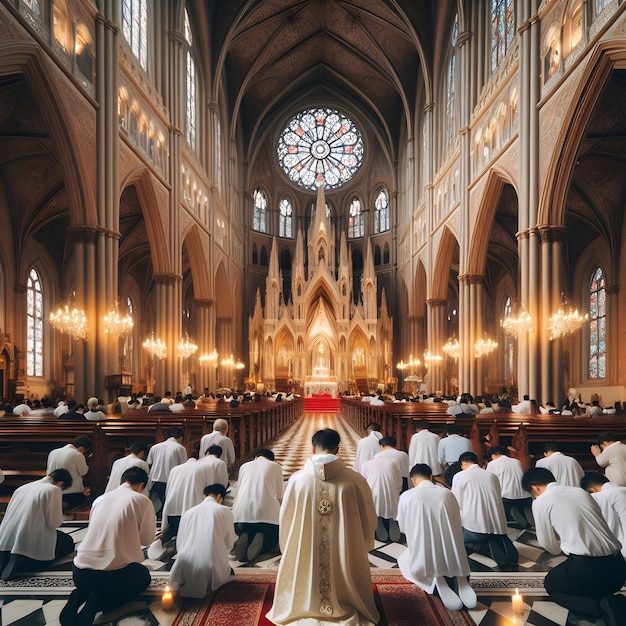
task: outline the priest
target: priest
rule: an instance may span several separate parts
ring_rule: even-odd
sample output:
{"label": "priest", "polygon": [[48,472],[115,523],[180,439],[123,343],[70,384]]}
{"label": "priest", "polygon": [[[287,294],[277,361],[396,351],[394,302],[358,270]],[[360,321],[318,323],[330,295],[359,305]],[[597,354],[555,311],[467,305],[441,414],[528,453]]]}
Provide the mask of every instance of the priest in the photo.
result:
{"label": "priest", "polygon": [[302,470],[293,474],[288,482],[280,512],[280,544],[283,554],[278,571],[273,605],[267,616],[272,623],[306,626],[318,625],[371,626],[380,620],[374,601],[368,553],[374,546],[374,531],[377,519],[371,492],[364,478],[352,470],[337,456],[340,440],[337,431],[326,428],[315,433],[312,439],[314,453]]}
{"label": "priest", "polygon": [[[444,487],[434,485],[430,467],[425,464],[416,464],[411,470],[410,476],[413,488],[401,495],[398,508],[398,523],[407,540],[407,549],[398,557],[398,564],[403,576],[431,595],[436,589],[444,605],[450,610],[460,610],[464,605],[468,608],[474,608],[478,600],[467,579],[470,573],[470,568],[464,545],[460,510],[456,499],[452,493]],[[450,587],[445,577],[454,578],[456,591]]]}

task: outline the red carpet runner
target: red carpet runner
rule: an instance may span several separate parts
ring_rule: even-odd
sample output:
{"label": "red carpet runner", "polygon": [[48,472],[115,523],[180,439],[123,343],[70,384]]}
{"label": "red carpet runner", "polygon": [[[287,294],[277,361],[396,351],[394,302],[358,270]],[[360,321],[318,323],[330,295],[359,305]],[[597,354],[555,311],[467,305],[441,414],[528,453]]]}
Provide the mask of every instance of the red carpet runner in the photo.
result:
{"label": "red carpet runner", "polygon": [[[224,586],[207,599],[189,601],[175,620],[173,626],[272,626],[265,616],[272,604],[275,575],[271,570],[257,573],[237,574],[236,580]],[[466,612],[447,611],[438,598],[429,595],[407,581],[398,573],[372,573],[376,603],[381,614],[380,626],[469,626],[475,624]]]}
{"label": "red carpet runner", "polygon": [[332,413],[339,413],[340,399],[338,398],[334,398],[329,395],[319,395],[305,398],[304,403],[304,411],[307,412]]}

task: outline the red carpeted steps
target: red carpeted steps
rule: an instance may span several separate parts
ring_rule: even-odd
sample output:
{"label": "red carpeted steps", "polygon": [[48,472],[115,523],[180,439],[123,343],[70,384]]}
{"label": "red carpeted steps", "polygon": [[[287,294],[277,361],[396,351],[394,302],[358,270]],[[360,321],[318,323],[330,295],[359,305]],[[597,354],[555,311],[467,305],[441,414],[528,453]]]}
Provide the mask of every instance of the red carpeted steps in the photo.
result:
{"label": "red carpeted steps", "polygon": [[312,396],[314,397],[305,398],[304,403],[304,409],[305,413],[308,412],[335,413],[339,413],[340,399],[338,398],[334,398],[330,396]]}

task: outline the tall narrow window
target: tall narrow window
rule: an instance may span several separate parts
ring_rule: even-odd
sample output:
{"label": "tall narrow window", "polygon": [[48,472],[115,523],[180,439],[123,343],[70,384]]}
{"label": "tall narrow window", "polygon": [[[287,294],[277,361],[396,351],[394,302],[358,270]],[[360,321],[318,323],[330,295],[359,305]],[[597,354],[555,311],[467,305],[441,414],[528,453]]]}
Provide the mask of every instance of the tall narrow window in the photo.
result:
{"label": "tall narrow window", "polygon": [[593,273],[591,278],[589,290],[589,378],[594,379],[606,378],[606,292],[605,277],[601,268],[596,268]]}
{"label": "tall narrow window", "polygon": [[595,3],[595,15],[597,16],[610,4],[611,0],[596,0]]}
{"label": "tall narrow window", "polygon": [[283,198],[280,203],[279,220],[279,237],[290,238],[293,238],[292,216],[293,210],[289,198]]}
{"label": "tall narrow window", "polygon": [[27,284],[27,376],[43,376],[43,299],[41,282],[37,272],[34,268],[30,271]]}
{"label": "tall narrow window", "polygon": [[364,236],[364,226],[363,215],[361,207],[361,201],[357,198],[353,198],[350,205],[348,224],[348,238],[358,238]]}
{"label": "tall narrow window", "polygon": [[221,129],[219,115],[216,111],[215,120],[215,163],[216,183],[219,191],[221,191],[222,180],[221,153]]}
{"label": "tall narrow window", "polygon": [[389,198],[386,189],[382,188],[378,192],[375,199],[374,220],[374,233],[376,234],[388,231],[390,227]]}
{"label": "tall narrow window", "polygon": [[147,0],[123,0],[122,7],[122,32],[134,55],[138,60],[142,68],[146,71],[147,67],[148,46],[147,39]]}
{"label": "tall narrow window", "polygon": [[41,0],[23,0],[24,4],[30,9],[37,18],[41,18],[42,14],[41,9]]}
{"label": "tall narrow window", "polygon": [[456,50],[458,31],[458,15],[454,22],[450,46],[450,55],[448,63],[446,94],[446,119],[445,123],[446,135],[446,147],[449,149],[454,145],[457,132],[457,120],[455,112],[455,86],[456,64]]}
{"label": "tall narrow window", "polygon": [[185,135],[188,145],[195,150],[196,146],[196,71],[195,61],[192,55],[192,45],[193,41],[188,12],[185,10],[184,33],[186,44],[186,106]]}
{"label": "tall narrow window", "polygon": [[257,188],[254,192],[253,197],[253,230],[265,233],[267,232],[267,199],[263,191]]}
{"label": "tall narrow window", "polygon": [[[514,340],[509,334],[504,334],[504,379],[507,383],[512,385],[514,381]],[[513,314],[511,297],[507,296],[504,307],[503,319],[509,317]]]}
{"label": "tall narrow window", "polygon": [[514,0],[491,0],[491,68],[493,72],[502,60],[512,44],[516,26],[515,15],[515,4]]}

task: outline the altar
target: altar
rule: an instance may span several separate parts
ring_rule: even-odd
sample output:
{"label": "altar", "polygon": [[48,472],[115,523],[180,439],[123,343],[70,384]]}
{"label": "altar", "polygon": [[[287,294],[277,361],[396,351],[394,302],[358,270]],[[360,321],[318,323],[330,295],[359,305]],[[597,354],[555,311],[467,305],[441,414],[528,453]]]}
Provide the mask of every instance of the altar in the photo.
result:
{"label": "altar", "polygon": [[338,383],[335,381],[327,381],[315,380],[313,381],[306,381],[304,384],[305,397],[312,397],[318,395],[329,395],[332,397],[337,397],[338,389]]}

